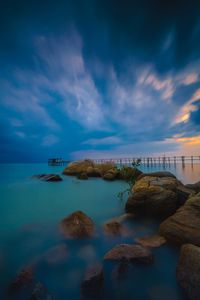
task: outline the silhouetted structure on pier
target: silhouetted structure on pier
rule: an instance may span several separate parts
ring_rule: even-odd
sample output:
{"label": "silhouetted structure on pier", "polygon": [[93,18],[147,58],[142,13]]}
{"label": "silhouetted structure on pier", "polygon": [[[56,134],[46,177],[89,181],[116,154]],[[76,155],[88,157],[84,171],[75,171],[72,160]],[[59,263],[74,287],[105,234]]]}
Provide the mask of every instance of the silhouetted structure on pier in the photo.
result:
{"label": "silhouetted structure on pier", "polygon": [[48,165],[53,166],[60,166],[65,165],[70,162],[70,161],[62,159],[63,158],[52,158],[48,159]]}

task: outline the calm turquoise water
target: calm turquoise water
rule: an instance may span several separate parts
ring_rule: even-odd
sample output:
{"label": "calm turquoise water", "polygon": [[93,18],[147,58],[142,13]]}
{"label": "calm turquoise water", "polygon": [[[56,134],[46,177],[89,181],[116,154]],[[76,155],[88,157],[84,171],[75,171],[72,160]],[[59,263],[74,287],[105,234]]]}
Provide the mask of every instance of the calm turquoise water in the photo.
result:
{"label": "calm turquoise water", "polygon": [[[100,261],[106,252],[115,244],[125,242],[133,243],[135,238],[156,232],[159,224],[151,220],[138,221],[134,220],[126,224],[133,230],[131,236],[127,238],[107,238],[102,234],[102,224],[109,219],[124,213],[124,207],[125,201],[120,200],[116,195],[127,187],[123,181],[109,182],[98,179],[91,179],[87,181],[80,181],[72,177],[63,176],[63,181],[55,183],[39,181],[30,177],[35,174],[46,173],[61,173],[64,167],[50,167],[45,164],[6,164],[0,166],[0,269],[1,299],[5,298],[5,291],[9,283],[24,266],[36,263],[36,280],[45,284],[50,293],[54,294],[56,299],[80,299],[80,285],[86,266],[93,262]],[[128,269],[126,276],[118,280],[113,274],[114,264],[104,264],[105,270],[105,286],[102,299],[166,299],[184,299],[184,295],[180,291],[175,278],[175,272],[178,254],[178,250],[165,246],[153,251],[155,255],[155,264],[150,266],[133,266]],[[96,225],[96,236],[90,240],[65,240],[58,230],[59,222],[66,216],[76,210],[82,210],[92,218]],[[186,183],[194,182],[200,179],[200,165],[186,165],[184,169],[179,165],[165,166],[170,170],[180,179]],[[68,254],[66,260],[60,264],[49,264],[43,259],[46,252],[53,247],[65,243],[68,248]],[[162,170],[162,166],[142,167],[144,172]],[[29,300],[26,298],[21,296],[19,300]]]}

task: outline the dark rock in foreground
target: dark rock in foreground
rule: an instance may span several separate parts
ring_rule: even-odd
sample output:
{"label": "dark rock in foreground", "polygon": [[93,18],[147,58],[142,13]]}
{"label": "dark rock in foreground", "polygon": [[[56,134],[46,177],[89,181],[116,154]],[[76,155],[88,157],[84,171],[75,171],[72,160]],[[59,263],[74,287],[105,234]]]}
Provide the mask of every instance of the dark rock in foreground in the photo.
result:
{"label": "dark rock in foreground", "polygon": [[35,175],[32,177],[45,181],[49,181],[53,182],[62,181],[62,179],[59,175],[55,174],[38,174],[40,175]]}
{"label": "dark rock in foreground", "polygon": [[182,246],[181,250],[180,257],[177,268],[177,278],[181,286],[184,290],[188,298],[188,299],[195,300],[199,300],[200,298],[200,248],[191,244],[186,244]]}
{"label": "dark rock in foreground", "polygon": [[111,249],[110,251],[105,254],[104,259],[104,260],[117,261],[125,261],[135,263],[133,262],[140,263],[149,264],[153,262],[153,255],[150,250],[140,245],[120,244]]}
{"label": "dark rock in foreground", "polygon": [[102,292],[103,284],[103,268],[101,264],[96,264],[92,266],[91,266],[86,272],[83,280],[81,286],[81,291],[83,295],[88,296],[94,296],[98,295]]}
{"label": "dark rock in foreground", "polygon": [[94,231],[94,224],[91,218],[89,218],[86,214],[81,211],[76,211],[61,221],[60,226],[62,231],[66,237],[77,238],[91,237],[93,235]]}
{"label": "dark rock in foreground", "polygon": [[160,234],[164,236],[168,241],[173,243],[180,244],[191,243],[200,246],[200,192],[196,195],[191,197],[186,201],[185,205],[180,208],[176,213],[161,223],[160,228]]}
{"label": "dark rock in foreground", "polygon": [[135,241],[145,247],[149,247],[151,248],[155,247],[159,247],[165,244],[166,243],[166,239],[163,237],[159,235],[156,235],[152,236],[148,236],[135,239],[137,240]]}
{"label": "dark rock in foreground", "polygon": [[194,194],[194,191],[188,189],[183,186],[182,183],[172,176],[168,177],[161,176],[159,177],[149,176],[145,176],[136,181],[136,182],[132,189],[132,194],[129,198],[126,204],[126,211],[130,213],[134,213],[138,215],[149,216],[160,218],[165,218],[173,214],[186,200],[191,194]]}

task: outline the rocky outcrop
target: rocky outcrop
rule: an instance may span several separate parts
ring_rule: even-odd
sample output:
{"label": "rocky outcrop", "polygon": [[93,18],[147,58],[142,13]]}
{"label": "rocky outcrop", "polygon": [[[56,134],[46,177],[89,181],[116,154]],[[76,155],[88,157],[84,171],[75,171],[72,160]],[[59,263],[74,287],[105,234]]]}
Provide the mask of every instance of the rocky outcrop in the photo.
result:
{"label": "rocky outcrop", "polygon": [[105,254],[104,259],[104,260],[117,261],[122,261],[136,263],[140,263],[149,264],[153,262],[153,256],[150,250],[140,245],[120,244],[111,249],[110,251]]}
{"label": "rocky outcrop", "polygon": [[200,181],[198,182],[197,182],[193,184],[186,184],[185,187],[193,190],[197,193],[199,193],[200,191]]}
{"label": "rocky outcrop", "polygon": [[186,201],[185,205],[180,208],[176,213],[161,223],[160,228],[160,234],[164,236],[168,241],[173,243],[180,244],[191,243],[200,246],[200,192],[196,195],[191,197]]}
{"label": "rocky outcrop", "polygon": [[181,250],[180,257],[177,268],[177,278],[181,286],[184,290],[188,298],[188,299],[195,300],[199,300],[200,298],[200,248],[191,244],[186,244],[182,246]]}
{"label": "rocky outcrop", "polygon": [[[79,160],[81,161],[76,161],[71,163],[64,169],[63,174],[67,175],[80,176],[82,177],[82,174],[86,174],[89,177],[100,177],[106,180],[111,181],[118,179],[126,180],[130,180],[131,178],[135,178],[135,179],[143,173],[136,168],[128,167],[124,167],[120,170],[116,167],[114,163],[110,162],[107,162],[99,164],[95,163],[91,160]],[[82,179],[84,178],[80,178],[78,179]]]}
{"label": "rocky outcrop", "polygon": [[83,280],[81,286],[81,291],[83,295],[88,296],[95,296],[100,294],[98,293],[101,293],[103,285],[103,268],[101,264],[96,264],[87,269]]}
{"label": "rocky outcrop", "polygon": [[173,214],[180,206],[184,204],[189,195],[193,194],[193,191],[185,188],[182,183],[172,176],[168,177],[164,177],[162,173],[162,176],[158,177],[152,176],[145,176],[138,180],[136,182],[132,189],[132,194],[129,198],[126,204],[126,211],[130,213],[134,213],[138,215],[143,215],[156,217],[161,218],[165,218]]}
{"label": "rocky outcrop", "polygon": [[61,221],[60,226],[62,231],[66,237],[77,238],[91,237],[93,235],[94,231],[94,224],[91,218],[89,218],[86,214],[81,211],[76,211]]}
{"label": "rocky outcrop", "polygon": [[166,239],[163,237],[159,235],[152,235],[154,236],[149,236],[138,238],[136,240],[137,243],[145,247],[153,248],[155,247],[159,247],[165,244],[166,243]]}
{"label": "rocky outcrop", "polygon": [[35,178],[45,181],[49,181],[53,182],[62,181],[62,179],[59,175],[55,174],[40,174],[38,175],[34,175],[33,178]]}

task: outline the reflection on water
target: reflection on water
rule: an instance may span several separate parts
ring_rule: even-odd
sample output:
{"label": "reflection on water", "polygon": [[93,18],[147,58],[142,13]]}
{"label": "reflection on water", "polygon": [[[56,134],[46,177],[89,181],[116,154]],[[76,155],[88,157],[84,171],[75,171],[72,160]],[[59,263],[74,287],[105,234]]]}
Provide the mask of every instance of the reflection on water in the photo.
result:
{"label": "reflection on water", "polygon": [[[105,221],[123,213],[125,204],[118,199],[117,194],[126,188],[126,183],[121,181],[109,182],[96,178],[85,181],[80,181],[72,177],[63,176],[63,181],[56,183],[45,182],[31,179],[32,174],[47,173],[61,173],[63,167],[50,167],[45,164],[37,164],[33,165],[5,165],[1,166],[0,192],[1,196],[0,205],[0,289],[0,299],[5,299],[5,289],[9,283],[24,266],[31,265],[35,266],[35,280],[44,283],[50,293],[55,295],[57,300],[74,299],[80,299],[80,287],[84,272],[88,265],[97,261],[101,261],[106,252],[118,243],[134,243],[136,238],[157,232],[159,224],[153,220],[130,220],[126,223],[131,232],[131,236],[120,238],[109,238],[103,234],[102,227]],[[158,249],[154,249],[155,261],[152,266],[131,266],[124,277],[119,279],[114,276],[116,264],[104,263],[105,275],[104,291],[100,299],[148,299],[152,300],[163,299],[168,296],[172,299],[183,300],[184,297],[178,286],[175,275],[178,255],[178,250],[168,246],[164,246]],[[72,212],[81,209],[95,221],[96,233],[94,239],[78,240],[65,240],[58,230],[60,220]],[[141,171],[148,172],[165,170],[170,171],[185,183],[191,183],[200,180],[200,164],[175,165],[171,163],[164,166],[158,164],[146,165],[141,166]],[[21,296],[19,300],[29,300],[25,297]],[[56,256],[51,259],[51,255]]]}

